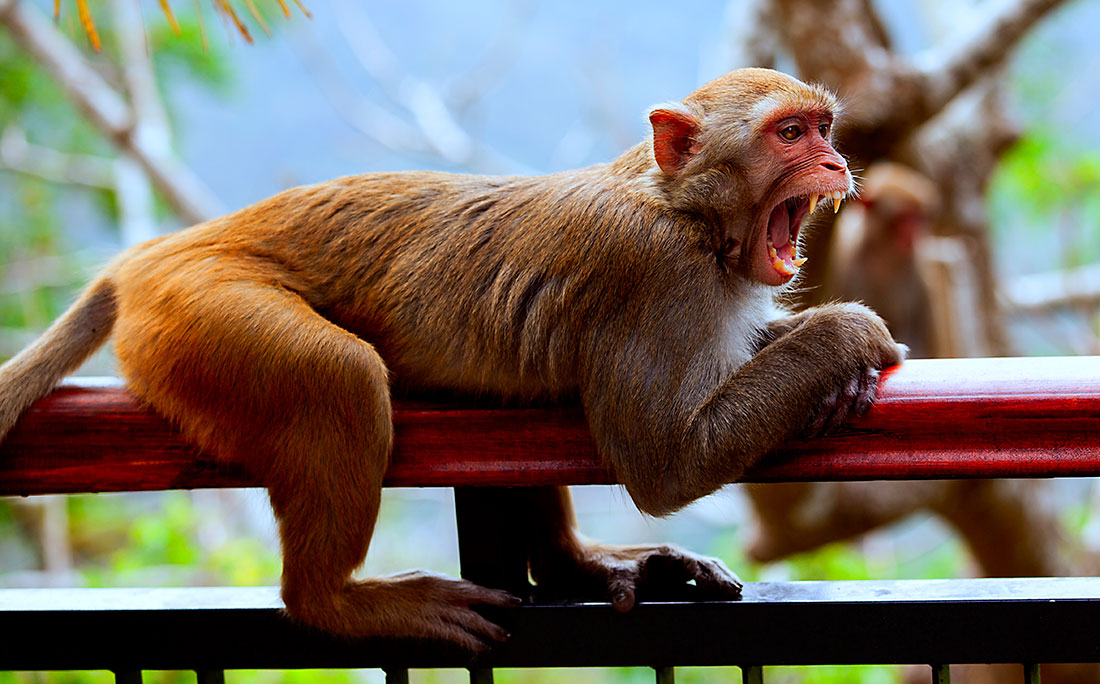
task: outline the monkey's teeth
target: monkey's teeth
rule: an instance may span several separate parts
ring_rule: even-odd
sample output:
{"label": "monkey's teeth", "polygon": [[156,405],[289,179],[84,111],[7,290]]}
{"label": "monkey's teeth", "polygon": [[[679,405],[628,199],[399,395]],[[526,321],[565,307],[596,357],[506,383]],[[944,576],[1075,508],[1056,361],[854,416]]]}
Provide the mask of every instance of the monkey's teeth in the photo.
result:
{"label": "monkey's teeth", "polygon": [[837,213],[839,210],[843,193],[839,191],[832,193],[833,202],[834,206],[834,213]]}
{"label": "monkey's teeth", "polygon": [[793,259],[793,263],[798,269],[808,261],[808,257],[799,258]]}
{"label": "monkey's teeth", "polygon": [[813,213],[817,205],[819,198],[817,193],[814,193],[809,196],[809,213]]}
{"label": "monkey's teeth", "polygon": [[778,258],[777,251],[775,247],[769,243],[768,247],[769,255],[774,261]]}

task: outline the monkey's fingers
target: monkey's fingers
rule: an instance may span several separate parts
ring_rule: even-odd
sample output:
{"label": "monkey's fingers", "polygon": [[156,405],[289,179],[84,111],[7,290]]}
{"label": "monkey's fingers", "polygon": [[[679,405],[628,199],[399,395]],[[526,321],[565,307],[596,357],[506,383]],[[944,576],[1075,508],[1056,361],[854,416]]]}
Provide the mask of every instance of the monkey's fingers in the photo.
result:
{"label": "monkey's fingers", "polygon": [[853,407],[853,416],[863,416],[869,411],[874,402],[876,395],[881,372],[873,368],[866,368],[863,374],[859,380],[859,384]]}
{"label": "monkey's fingers", "polygon": [[857,377],[853,378],[825,398],[817,407],[811,419],[803,431],[802,436],[809,438],[829,434],[838,430],[851,418],[864,415],[873,403],[875,397],[880,371],[871,367],[865,367]]}
{"label": "monkey's fingers", "polygon": [[908,345],[901,343],[893,342],[892,339],[890,344],[886,344],[878,361],[877,368],[881,370],[902,364],[909,356],[910,352]]}
{"label": "monkey's fingers", "polygon": [[843,387],[832,392],[822,400],[815,409],[811,418],[800,435],[805,438],[811,438],[821,436],[828,433],[833,427],[842,423],[847,414],[847,408],[854,400],[858,385],[858,379],[854,379]]}

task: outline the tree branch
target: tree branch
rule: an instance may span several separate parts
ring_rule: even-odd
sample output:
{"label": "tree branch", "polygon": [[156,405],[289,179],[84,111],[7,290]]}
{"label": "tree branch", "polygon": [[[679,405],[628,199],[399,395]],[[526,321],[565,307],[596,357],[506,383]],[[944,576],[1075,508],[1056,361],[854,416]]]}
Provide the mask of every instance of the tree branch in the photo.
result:
{"label": "tree branch", "polygon": [[186,221],[196,223],[221,213],[218,202],[197,177],[170,156],[159,154],[137,135],[134,114],[123,98],[109,86],[55,26],[37,10],[22,0],[0,0],[0,20],[16,44],[35,59],[57,83],[74,104],[96,128],[115,144],[121,152],[137,162],[171,205]]}
{"label": "tree branch", "polygon": [[381,35],[366,15],[355,3],[340,2],[333,4],[342,14],[338,24],[345,39],[366,74],[382,87],[388,98],[407,113],[427,150],[449,164],[474,170],[503,171],[516,172],[523,166],[473,138],[460,124],[437,88],[427,82],[406,73],[397,58],[386,46]]}
{"label": "tree branch", "polygon": [[98,189],[109,189],[113,187],[114,173],[112,160],[95,156],[66,154],[53,149],[29,143],[21,129],[10,123],[0,134],[0,168],[57,183],[77,185]]}
{"label": "tree branch", "polygon": [[935,51],[920,61],[919,73],[924,82],[924,94],[923,113],[926,120],[940,111],[957,95],[1001,64],[1009,53],[1040,19],[1052,10],[1063,4],[1065,0],[1017,0],[1001,7],[999,11],[991,14],[985,24],[965,40],[951,44],[957,46]]}

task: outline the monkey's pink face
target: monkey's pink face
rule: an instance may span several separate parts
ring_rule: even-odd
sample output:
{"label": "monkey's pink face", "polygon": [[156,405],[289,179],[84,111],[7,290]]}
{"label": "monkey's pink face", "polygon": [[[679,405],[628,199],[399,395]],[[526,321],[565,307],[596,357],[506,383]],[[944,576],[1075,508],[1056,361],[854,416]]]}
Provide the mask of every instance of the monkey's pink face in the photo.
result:
{"label": "monkey's pink face", "polygon": [[797,241],[803,222],[824,199],[838,211],[841,199],[852,190],[852,180],[846,161],[833,148],[831,142],[832,113],[827,110],[811,109],[803,111],[778,112],[768,119],[760,131],[768,172],[764,175],[771,180],[764,190],[761,205],[764,209],[748,246],[747,261],[750,275],[760,282],[774,286],[782,285],[790,281],[805,261],[797,252]]}

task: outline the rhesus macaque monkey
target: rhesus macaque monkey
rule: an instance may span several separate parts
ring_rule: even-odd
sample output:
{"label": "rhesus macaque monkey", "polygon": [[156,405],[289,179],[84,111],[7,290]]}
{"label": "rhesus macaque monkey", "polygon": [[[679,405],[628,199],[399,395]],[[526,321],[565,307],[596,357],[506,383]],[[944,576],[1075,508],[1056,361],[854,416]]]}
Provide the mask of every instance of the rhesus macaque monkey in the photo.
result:
{"label": "rhesus macaque monkey", "polygon": [[[609,164],[541,177],[478,177],[425,172],[368,174],[286,191],[235,213],[131,248],[115,259],[41,339],[0,368],[0,433],[111,335],[128,386],[206,451],[242,464],[264,481],[279,525],[283,555],[282,597],[292,617],[337,634],[443,638],[479,650],[507,635],[470,609],[470,604],[512,605],[518,598],[466,582],[422,573],[353,581],[350,575],[367,553],[392,444],[390,385],[400,391],[439,390],[522,399],[580,399],[600,454],[645,513],[665,515],[735,480],[782,440],[820,431],[870,406],[880,369],[900,362],[904,353],[878,317],[860,304],[834,304],[787,316],[775,301],[801,265],[796,250],[802,224],[823,196],[836,205],[853,188],[849,169],[830,143],[836,104],[830,93],[770,70],[747,69],[718,78],[679,102],[651,109],[652,137]],[[565,490],[535,490],[529,495],[540,516],[530,553],[531,575],[544,584],[601,585],[618,609],[630,609],[639,586],[656,574],[736,597],[741,584],[721,563],[670,547],[600,547],[579,540]]]}
{"label": "rhesus macaque monkey", "polygon": [[928,286],[920,264],[919,243],[926,238],[938,210],[939,192],[928,178],[909,168],[893,162],[878,162],[868,169],[863,180],[859,200],[848,206],[838,218],[831,243],[826,291],[830,298],[862,301],[882,316],[895,338],[907,344],[915,357],[927,357],[935,351],[934,317]]}

